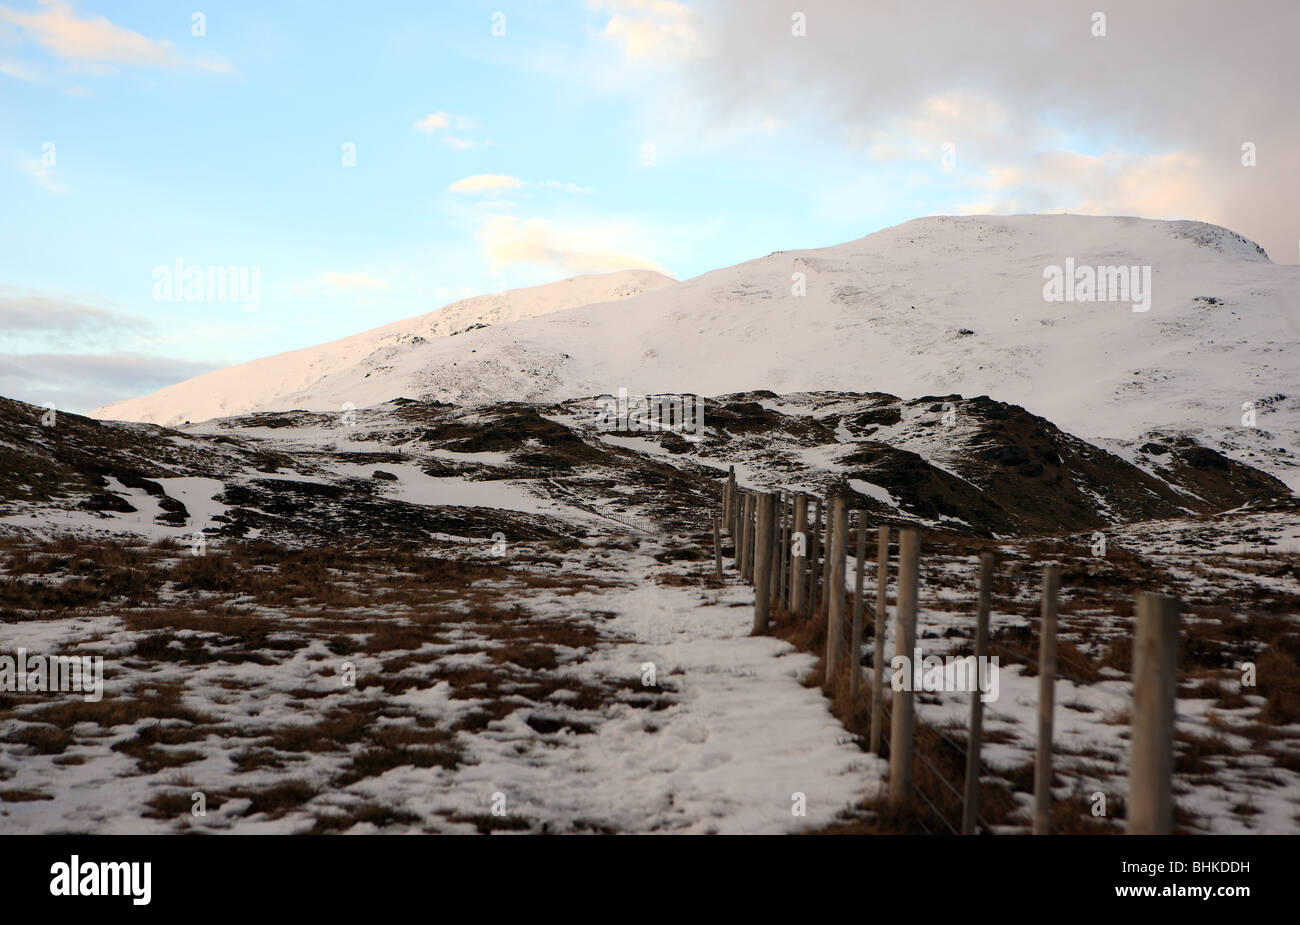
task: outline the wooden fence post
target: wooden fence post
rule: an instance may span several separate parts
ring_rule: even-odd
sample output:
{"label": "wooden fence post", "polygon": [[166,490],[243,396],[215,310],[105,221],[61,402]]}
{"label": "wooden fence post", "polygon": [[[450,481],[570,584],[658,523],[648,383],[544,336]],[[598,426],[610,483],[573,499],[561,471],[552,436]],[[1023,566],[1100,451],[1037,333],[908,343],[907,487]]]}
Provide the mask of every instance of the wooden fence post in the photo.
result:
{"label": "wooden fence post", "polygon": [[817,605],[817,613],[826,617],[829,623],[829,605],[830,573],[832,569],[831,549],[838,511],[835,504],[836,500],[828,494],[827,499],[826,518],[823,531],[821,580],[819,586]]}
{"label": "wooden fence post", "polygon": [[759,496],[761,492],[756,491],[751,493],[748,526],[749,536],[747,544],[747,577],[752,585],[755,577],[755,564],[757,560],[757,523]]}
{"label": "wooden fence post", "polygon": [[780,608],[788,607],[787,591],[789,572],[789,557],[788,553],[790,510],[791,505],[790,500],[783,495],[783,502],[781,508],[780,530],[777,542],[777,551],[779,563],[779,584],[777,598]]}
{"label": "wooden fence post", "polygon": [[896,691],[891,703],[890,780],[890,803],[896,806],[906,804],[911,800],[913,753],[914,693],[911,689],[915,675],[914,657],[918,595],[919,557],[919,533],[914,527],[899,530],[899,564],[895,630],[896,640],[896,655],[905,657],[910,670],[903,691]]}
{"label": "wooden fence post", "polygon": [[769,561],[769,601],[776,599],[779,583],[780,564],[782,557],[779,543],[780,535],[780,522],[783,503],[781,493],[778,491],[771,494],[772,515],[771,534],[763,549]]}
{"label": "wooden fence post", "polygon": [[1032,833],[1036,835],[1049,834],[1051,825],[1052,744],[1054,709],[1054,689],[1057,664],[1057,596],[1059,588],[1060,565],[1045,566],[1041,607],[1040,635],[1038,740],[1036,749],[1034,803]]}
{"label": "wooden fence post", "polygon": [[745,491],[745,513],[742,517],[741,530],[745,530],[745,579],[750,582],[754,582],[754,527],[758,525],[754,521],[755,504],[758,500],[753,491]]}
{"label": "wooden fence post", "polygon": [[861,650],[863,630],[866,535],[865,512],[859,510],[856,545],[855,591],[853,601],[852,625],[850,637],[849,666],[850,673],[849,688],[851,710],[856,710],[860,691],[861,667]]}
{"label": "wooden fence post", "polygon": [[732,564],[736,569],[737,575],[740,571],[740,499],[745,490],[737,485],[736,490],[732,492],[732,507],[731,512],[732,532]]}
{"label": "wooden fence post", "polygon": [[730,523],[730,531],[733,547],[733,559],[736,570],[740,571],[740,543],[739,534],[741,494],[742,490],[737,487],[731,491],[731,505],[729,513]]}
{"label": "wooden fence post", "polygon": [[750,491],[746,489],[741,489],[738,503],[737,524],[738,548],[737,569],[742,579],[747,578],[747,571],[749,532],[746,526],[750,502]]}
{"label": "wooden fence post", "polygon": [[1131,726],[1129,789],[1127,808],[1126,833],[1134,835],[1168,835],[1172,829],[1172,783],[1177,686],[1177,661],[1179,642],[1179,602],[1177,598],[1143,592],[1137,598],[1137,621],[1132,660],[1133,700]]}
{"label": "wooden fence post", "polygon": [[817,497],[816,502],[816,515],[813,529],[810,539],[810,553],[811,559],[810,582],[807,598],[809,609],[809,616],[816,615],[820,588],[820,575],[821,571],[820,554],[820,539],[825,502]]}
{"label": "wooden fence post", "polygon": [[744,529],[744,514],[748,492],[741,488],[737,494],[735,501],[735,568],[740,577],[744,578],[745,550],[745,543],[746,533]]}
{"label": "wooden fence post", "polygon": [[[802,615],[805,606],[807,545],[807,496],[801,493],[795,496],[793,534],[789,553],[791,557],[790,608],[793,613]],[[805,555],[796,555],[795,551],[801,544]]]}
{"label": "wooden fence post", "polygon": [[985,553],[980,556],[980,564],[975,652],[976,678],[976,690],[971,693],[969,730],[966,753],[966,765],[962,827],[962,835],[970,835],[975,833],[979,809],[979,781],[983,704],[978,682],[981,677],[981,667],[986,663],[988,647],[992,570],[994,558],[992,553]]}
{"label": "wooden fence post", "polygon": [[719,517],[713,517],[713,541],[716,573],[718,578],[723,578],[723,571],[721,551],[721,529]]}
{"label": "wooden fence post", "polygon": [[826,572],[826,588],[828,625],[828,634],[826,660],[826,683],[833,691],[843,658],[844,624],[844,582],[846,527],[846,498],[837,495],[830,501],[828,528],[828,547]]}
{"label": "wooden fence post", "polygon": [[870,737],[870,751],[884,758],[883,729],[883,677],[887,616],[887,586],[888,580],[890,527],[881,525],[878,530],[876,607],[874,629],[873,680]]}
{"label": "wooden fence post", "polygon": [[729,468],[727,481],[724,490],[724,515],[727,520],[726,525],[729,533],[733,522],[731,515],[732,503],[736,489],[735,468],[733,464]]}
{"label": "wooden fence post", "polygon": [[772,543],[774,507],[775,499],[772,494],[764,492],[757,495],[756,501],[757,515],[754,571],[755,605],[753,630],[755,634],[766,633],[768,629],[771,598],[771,558],[770,551]]}

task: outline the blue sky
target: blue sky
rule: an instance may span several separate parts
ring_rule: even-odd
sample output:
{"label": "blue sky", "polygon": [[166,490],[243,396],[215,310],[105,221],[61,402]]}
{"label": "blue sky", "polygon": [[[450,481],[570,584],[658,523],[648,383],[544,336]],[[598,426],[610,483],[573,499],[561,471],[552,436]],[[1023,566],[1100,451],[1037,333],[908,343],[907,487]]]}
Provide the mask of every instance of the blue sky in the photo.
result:
{"label": "blue sky", "polygon": [[[436,308],[462,296],[628,266],[653,266],[681,279],[777,250],[832,245],[923,214],[1058,209],[1117,211],[1115,200],[1086,187],[1095,172],[1113,189],[1118,175],[1196,170],[1198,154],[1174,133],[1137,133],[1121,119],[1103,124],[1041,101],[1025,114],[1002,85],[969,74],[913,80],[892,109],[875,100],[856,109],[834,65],[842,46],[825,44],[832,10],[811,13],[807,44],[791,44],[790,13],[778,4],[681,4],[659,0],[541,0],[510,6],[495,2],[348,4],[224,2],[204,10],[203,35],[194,35],[193,5],[0,0],[0,321],[0,394],[77,410],[155,388],[202,370],[321,342]],[[260,304],[156,300],[155,267],[257,267]],[[1132,214],[1216,219],[1214,201],[1181,192],[1190,181],[1158,201],[1134,201]],[[1065,25],[1090,55],[1096,49],[1077,17]],[[345,166],[343,145],[355,145],[355,166]],[[957,156],[943,159],[949,137]]]}

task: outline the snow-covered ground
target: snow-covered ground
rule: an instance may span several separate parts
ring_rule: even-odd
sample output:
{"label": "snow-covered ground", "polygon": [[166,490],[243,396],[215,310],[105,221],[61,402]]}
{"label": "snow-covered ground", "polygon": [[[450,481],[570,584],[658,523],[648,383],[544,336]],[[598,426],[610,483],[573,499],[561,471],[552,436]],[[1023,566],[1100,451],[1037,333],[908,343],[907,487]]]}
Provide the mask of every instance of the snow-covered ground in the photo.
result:
{"label": "snow-covered ground", "polygon": [[[35,755],[23,744],[0,744],[0,831],[130,833],[188,830],[255,833],[298,832],[343,817],[342,831],[374,831],[377,818],[388,830],[473,832],[498,804],[521,831],[568,831],[777,833],[824,826],[878,787],[884,765],[853,745],[817,690],[801,686],[814,659],[772,638],[751,638],[750,593],[735,582],[711,589],[662,581],[672,569],[653,558],[676,543],[648,538],[638,542],[588,543],[562,563],[563,584],[509,596],[533,620],[595,624],[601,641],[592,648],[560,648],[560,664],[541,673],[558,682],[543,702],[503,692],[507,714],[478,728],[473,723],[453,733],[455,768],[403,764],[341,784],[338,779],[368,744],[333,749],[323,742],[274,748],[287,727],[308,728],[340,713],[381,714],[380,726],[450,729],[492,701],[453,696],[453,682],[428,677],[429,672],[501,666],[491,659],[503,642],[481,632],[471,618],[450,621],[445,641],[417,649],[424,660],[405,666],[409,648],[351,656],[360,676],[411,679],[399,693],[375,684],[343,689],[336,678],[340,660],[324,637],[272,607],[255,607],[281,638],[301,643],[287,658],[144,660],[130,653],[147,634],[110,615],[0,624],[0,648],[103,654],[109,667],[104,704],[139,702],[149,690],[171,690],[192,721],[148,715],[110,726],[84,719],[69,726],[67,748]],[[75,705],[80,695],[31,696],[2,726],[13,743],[60,697]],[[250,810],[259,795],[279,787],[305,786],[312,793],[282,813]],[[596,709],[571,707],[581,692],[613,680],[630,694]],[[156,768],[125,748],[161,728],[184,731],[145,752]],[[219,629],[177,631],[174,646],[220,639]],[[508,577],[473,583],[479,596],[519,586]],[[403,611],[375,603],[367,619],[403,622]],[[241,756],[262,746],[274,753],[261,767],[244,768]],[[209,800],[206,816],[189,813],[196,791]],[[447,611],[469,613],[455,592],[444,599]],[[177,606],[196,606],[194,598],[175,595]],[[650,705],[637,702],[638,691],[656,698]],[[381,818],[356,809],[378,806]],[[561,729],[537,725],[551,718]]]}
{"label": "snow-covered ground", "polygon": [[[724,581],[713,578],[709,539],[658,535],[551,544],[512,543],[505,558],[453,543],[432,551],[433,561],[493,565],[491,575],[435,585],[410,584],[412,562],[331,568],[326,593],[353,597],[317,605],[307,589],[267,602],[247,580],[222,593],[205,592],[184,576],[206,564],[185,550],[130,553],[162,557],[174,574],[155,600],[0,624],[0,650],[103,655],[109,668],[103,712],[79,705],[79,695],[25,695],[0,726],[0,832],[48,832],[551,831],[775,833],[818,829],[863,817],[862,803],[880,795],[888,770],[831,713],[820,688],[803,686],[820,653],[800,652],[776,638],[751,636],[753,591],[728,570]],[[999,697],[985,706],[985,782],[1006,787],[1015,808],[994,830],[1023,832],[1031,797],[1024,780],[1036,747],[1038,680],[1033,674],[1039,570],[1045,560],[1063,562],[1061,645],[1054,744],[1057,801],[1118,806],[1126,795],[1131,680],[1110,658],[1133,631],[1122,605],[1133,586],[1172,590],[1187,602],[1184,630],[1222,618],[1224,633],[1199,636],[1212,646],[1182,666],[1175,798],[1186,830],[1207,833],[1294,833],[1300,830],[1300,723],[1266,719],[1268,667],[1257,691],[1239,686],[1239,660],[1264,659],[1266,637],[1300,624],[1300,584],[1290,555],[1235,548],[1236,531],[1270,545],[1300,533],[1295,511],[1225,514],[1211,531],[1230,540],[1203,549],[1209,518],[1167,521],[1111,530],[1107,557],[1090,556],[1085,540],[1000,542],[992,624]],[[917,637],[924,656],[964,652],[971,642],[976,551],[936,539],[924,549]],[[943,690],[917,696],[917,720],[962,747],[970,695]],[[1242,635],[1218,603],[1228,602],[1250,621]],[[418,743],[378,752],[386,731]],[[351,689],[338,681],[344,662],[354,665],[359,683]],[[207,816],[189,814],[196,791],[210,801]],[[895,653],[890,619],[884,651]]]}

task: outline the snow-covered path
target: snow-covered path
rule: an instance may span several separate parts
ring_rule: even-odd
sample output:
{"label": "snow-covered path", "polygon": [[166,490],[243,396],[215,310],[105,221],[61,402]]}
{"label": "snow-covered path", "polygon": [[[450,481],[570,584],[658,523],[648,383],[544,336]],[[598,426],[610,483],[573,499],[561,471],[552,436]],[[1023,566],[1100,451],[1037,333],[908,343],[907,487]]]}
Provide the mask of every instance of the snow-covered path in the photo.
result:
{"label": "snow-covered path", "polygon": [[[609,646],[581,665],[581,671],[605,677],[652,678],[676,691],[676,705],[654,713],[621,707],[590,735],[568,735],[560,747],[538,746],[536,733],[513,713],[509,729],[476,737],[472,752],[479,763],[462,767],[427,798],[430,804],[455,804],[463,813],[485,812],[491,792],[505,793],[510,811],[548,820],[561,831],[580,820],[623,832],[777,833],[824,825],[873,789],[886,764],[852,744],[819,690],[800,684],[815,660],[777,639],[750,637],[752,591],[735,585],[703,602],[697,589],[660,586],[651,579],[649,556],[638,556],[631,566],[647,570],[641,584],[572,604],[598,606],[619,614],[604,625],[632,641]],[[794,816],[795,794],[802,794],[807,816]]]}

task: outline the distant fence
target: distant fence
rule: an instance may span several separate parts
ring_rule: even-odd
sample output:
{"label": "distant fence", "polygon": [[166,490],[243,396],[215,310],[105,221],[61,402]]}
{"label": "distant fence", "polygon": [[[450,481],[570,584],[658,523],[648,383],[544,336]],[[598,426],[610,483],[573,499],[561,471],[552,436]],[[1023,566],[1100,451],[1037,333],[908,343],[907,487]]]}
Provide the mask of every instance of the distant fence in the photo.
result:
{"label": "distant fence", "polygon": [[[801,493],[753,491],[737,486],[733,466],[723,487],[720,515],[712,520],[716,574],[725,575],[722,534],[732,538],[732,569],[755,588],[754,633],[768,632],[774,605],[804,620],[823,616],[827,619],[826,686],[832,691],[847,669],[851,703],[870,695],[870,751],[889,759],[889,803],[903,806],[916,794],[954,835],[993,830],[979,814],[983,704],[978,688],[971,692],[968,732],[964,745],[936,730],[942,742],[956,750],[965,762],[965,780],[954,783],[915,749],[915,690],[893,691],[885,682],[884,666],[891,527],[878,526],[874,606],[865,600],[867,528],[865,511],[849,511],[843,495],[824,499]],[[1130,745],[1126,824],[1127,834],[1169,834],[1172,827],[1172,785],[1180,605],[1177,598],[1145,593],[1137,596],[1136,634],[1133,647]],[[1087,683],[1057,672],[1057,603],[1061,566],[1052,564],[1043,569],[1038,646],[1038,712],[1031,832],[1052,834],[1052,744],[1057,677],[1079,684]],[[894,622],[895,653],[912,663],[916,637],[921,534],[915,527],[899,529]],[[1028,665],[1023,658],[989,641],[993,554],[980,555],[975,613],[974,664],[985,665],[991,647],[1002,656]],[[961,820],[947,819],[913,782],[913,764],[918,759],[963,805]],[[846,615],[845,577],[848,529],[853,513],[857,514],[856,570],[850,615]],[[864,680],[860,663],[864,618],[873,619],[876,644],[869,678]],[[850,620],[847,659],[844,651],[845,619]]]}

